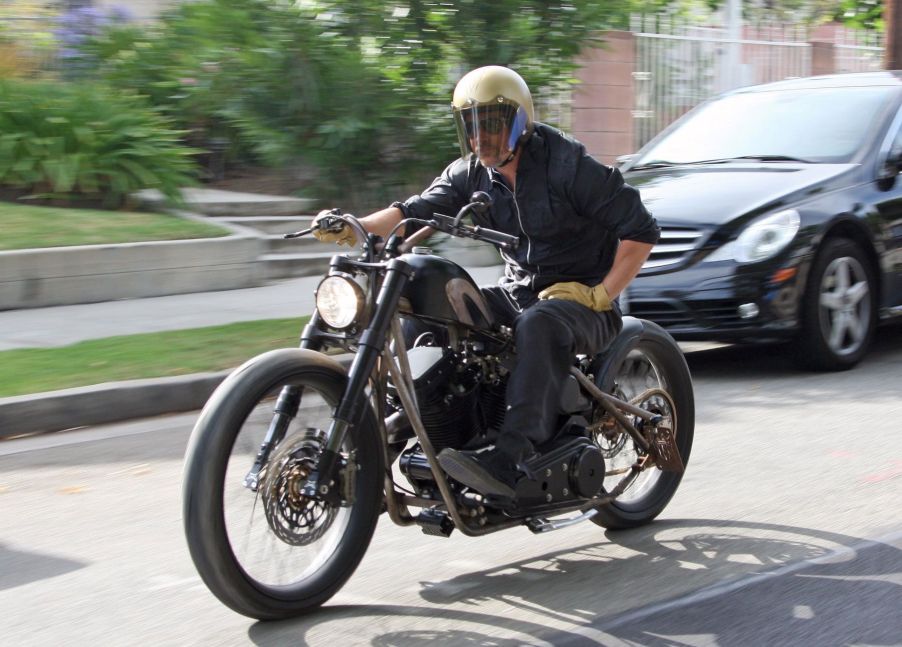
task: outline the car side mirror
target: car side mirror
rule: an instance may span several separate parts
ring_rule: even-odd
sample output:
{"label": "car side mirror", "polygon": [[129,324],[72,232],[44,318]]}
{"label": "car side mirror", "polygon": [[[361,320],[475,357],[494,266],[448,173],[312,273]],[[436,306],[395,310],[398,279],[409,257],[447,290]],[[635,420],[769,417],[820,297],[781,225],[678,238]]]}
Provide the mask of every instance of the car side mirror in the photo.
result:
{"label": "car side mirror", "polygon": [[902,149],[894,149],[887,155],[879,174],[879,179],[884,180],[890,180],[896,177],[902,170]]}

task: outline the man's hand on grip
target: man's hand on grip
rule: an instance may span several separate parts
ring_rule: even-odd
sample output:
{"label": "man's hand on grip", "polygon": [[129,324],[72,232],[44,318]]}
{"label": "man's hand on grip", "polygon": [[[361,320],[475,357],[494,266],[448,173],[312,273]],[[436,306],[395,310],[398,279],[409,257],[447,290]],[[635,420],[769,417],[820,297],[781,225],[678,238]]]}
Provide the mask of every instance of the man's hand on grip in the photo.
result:
{"label": "man's hand on grip", "polygon": [[577,302],[599,312],[611,310],[611,301],[603,284],[601,282],[593,288],[578,282],[560,282],[552,285],[542,291],[538,295],[540,299],[562,299]]}
{"label": "man's hand on grip", "polygon": [[356,236],[352,228],[346,223],[336,217],[341,212],[334,209],[320,211],[314,219],[312,223],[314,237],[321,242],[330,242],[353,247],[357,242]]}

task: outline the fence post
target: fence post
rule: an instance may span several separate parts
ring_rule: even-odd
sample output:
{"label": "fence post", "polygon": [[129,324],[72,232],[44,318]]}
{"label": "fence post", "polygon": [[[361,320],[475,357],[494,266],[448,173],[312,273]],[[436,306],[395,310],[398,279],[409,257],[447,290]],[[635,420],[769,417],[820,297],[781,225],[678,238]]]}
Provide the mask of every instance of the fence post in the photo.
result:
{"label": "fence post", "polygon": [[833,43],[813,41],[809,43],[811,50],[811,74],[815,76],[836,73],[835,47]]}
{"label": "fence post", "polygon": [[612,164],[617,156],[633,152],[633,112],[635,91],[633,74],[636,61],[636,39],[633,33],[622,31],[610,31],[602,34],[603,44],[583,51],[578,59],[581,68],[575,73],[580,82],[574,90],[572,108],[572,135],[586,145],[589,154],[605,164]]}

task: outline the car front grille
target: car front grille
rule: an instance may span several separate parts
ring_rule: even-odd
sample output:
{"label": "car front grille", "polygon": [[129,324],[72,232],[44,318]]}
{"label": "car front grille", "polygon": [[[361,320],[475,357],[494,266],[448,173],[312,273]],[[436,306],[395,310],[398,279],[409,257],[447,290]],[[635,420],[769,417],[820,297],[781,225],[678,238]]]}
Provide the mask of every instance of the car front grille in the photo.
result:
{"label": "car front grille", "polygon": [[666,329],[698,329],[711,328],[722,330],[746,326],[750,322],[741,320],[738,314],[738,302],[727,299],[703,300],[677,303],[672,301],[638,300],[629,302],[629,315],[653,321]]}
{"label": "car front grille", "polygon": [[643,270],[659,268],[678,263],[699,247],[702,241],[703,233],[697,229],[681,227],[670,227],[666,226],[661,228],[661,235],[659,241],[654,247],[649,257],[643,266]]}

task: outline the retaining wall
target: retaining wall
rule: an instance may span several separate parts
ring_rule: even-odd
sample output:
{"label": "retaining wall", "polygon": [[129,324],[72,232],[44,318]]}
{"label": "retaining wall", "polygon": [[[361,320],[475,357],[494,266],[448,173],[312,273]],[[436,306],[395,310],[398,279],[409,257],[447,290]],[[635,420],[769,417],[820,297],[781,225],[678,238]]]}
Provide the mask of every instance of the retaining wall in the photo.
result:
{"label": "retaining wall", "polygon": [[0,310],[66,305],[175,294],[252,287],[262,284],[264,279],[263,266],[257,260],[263,252],[264,241],[252,235],[237,233],[221,238],[64,247],[60,248],[21,250],[0,252]]}

